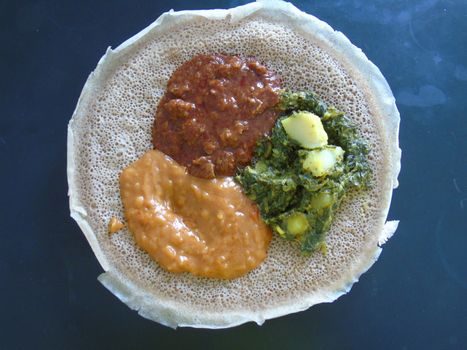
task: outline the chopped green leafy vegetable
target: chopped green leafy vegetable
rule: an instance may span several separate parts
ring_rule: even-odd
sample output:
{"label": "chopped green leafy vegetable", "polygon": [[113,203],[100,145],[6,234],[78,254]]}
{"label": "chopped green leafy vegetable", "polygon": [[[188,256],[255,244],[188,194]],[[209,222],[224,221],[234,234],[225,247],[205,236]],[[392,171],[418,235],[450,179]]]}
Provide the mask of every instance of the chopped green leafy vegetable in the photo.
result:
{"label": "chopped green leafy vegetable", "polygon": [[[318,250],[325,253],[326,249],[324,239],[326,232],[330,229],[335,211],[350,188],[364,189],[369,186],[371,172],[367,159],[368,147],[351,121],[342,113],[320,101],[314,93],[308,91],[295,93],[286,91],[282,93],[278,107],[283,113],[276,123],[270,136],[264,138],[258,143],[253,164],[239,171],[235,179],[243,188],[248,197],[258,204],[263,220],[281,237],[298,242],[302,252],[307,254]],[[319,140],[312,145],[307,135],[314,135],[314,141]],[[326,137],[318,130],[323,127]],[[307,131],[302,128],[316,129]]]}
{"label": "chopped green leafy vegetable", "polygon": [[326,111],[327,107],[325,103],[320,100],[313,92],[309,91],[296,92],[284,91],[281,96],[278,108],[285,113],[289,113],[293,111],[308,111],[313,113],[320,117],[322,117]]}

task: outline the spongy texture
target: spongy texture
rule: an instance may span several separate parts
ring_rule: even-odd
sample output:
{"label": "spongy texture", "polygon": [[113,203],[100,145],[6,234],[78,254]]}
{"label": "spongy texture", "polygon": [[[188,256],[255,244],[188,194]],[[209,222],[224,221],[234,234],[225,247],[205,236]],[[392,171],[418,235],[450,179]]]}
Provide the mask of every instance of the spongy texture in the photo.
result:
{"label": "spongy texture", "polygon": [[[265,1],[226,11],[197,11],[165,14],[147,29],[115,50],[109,50],[87,82],[69,127],[68,152],[68,175],[72,216],[77,220],[106,272],[99,279],[121,299],[144,316],[173,327],[184,325],[199,327],[226,327],[249,321],[261,323],[266,319],[305,309],[319,302],[329,302],[348,291],[352,283],[374,263],[381,251],[378,245],[390,237],[397,227],[395,222],[385,223],[392,190],[396,186],[400,163],[400,151],[397,143],[399,116],[390,90],[378,69],[340,33],[334,32],[328,25],[286,3]],[[362,135],[371,144],[369,159],[373,170],[372,189],[368,192],[350,194],[342,205],[327,237],[328,253],[303,257],[292,243],[274,237],[270,247],[268,257],[260,267],[239,279],[224,281],[195,277],[188,274],[171,274],[161,269],[138,247],[127,230],[108,236],[107,225],[112,216],[123,218],[123,210],[119,195],[118,177],[121,170],[151,148],[151,130],[158,102],[164,93],[167,81],[177,66],[199,53],[221,53],[254,56],[280,75],[284,86],[293,90],[312,89],[326,102],[345,112],[357,125]]]}

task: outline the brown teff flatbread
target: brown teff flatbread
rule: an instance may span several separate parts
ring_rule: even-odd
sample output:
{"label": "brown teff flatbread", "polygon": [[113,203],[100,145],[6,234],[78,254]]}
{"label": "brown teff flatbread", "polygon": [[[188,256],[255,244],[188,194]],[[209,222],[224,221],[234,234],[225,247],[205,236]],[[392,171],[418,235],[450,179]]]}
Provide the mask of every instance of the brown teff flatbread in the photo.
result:
{"label": "brown teff flatbread", "polygon": [[[349,290],[354,282],[375,262],[381,251],[380,247],[395,231],[398,222],[386,220],[393,188],[397,186],[397,177],[400,167],[400,150],[398,146],[399,115],[390,89],[380,71],[341,33],[333,31],[327,24],[285,2],[265,1],[225,10],[168,12],[147,28],[114,50],[109,49],[87,81],[68,129],[68,175],[71,215],[78,222],[105,272],[98,278],[108,289],[143,316],[172,327],[185,326],[216,328],[228,327],[251,321],[261,324],[267,319],[303,310],[317,303],[332,301]],[[151,130],[157,105],[163,95],[169,78],[176,68],[195,55],[217,52],[255,57],[281,76],[284,87],[296,90],[312,89],[326,102],[345,112],[359,128],[371,148],[369,158],[373,171],[372,190],[347,196],[326,239],[328,255],[315,254],[310,257],[301,256],[295,246],[277,237],[273,238],[267,258],[259,267],[243,277],[230,281],[207,280],[186,274],[171,274],[158,267],[136,244],[127,229],[111,236],[106,232],[109,218],[123,216],[118,186],[118,177],[123,168],[152,148]]]}

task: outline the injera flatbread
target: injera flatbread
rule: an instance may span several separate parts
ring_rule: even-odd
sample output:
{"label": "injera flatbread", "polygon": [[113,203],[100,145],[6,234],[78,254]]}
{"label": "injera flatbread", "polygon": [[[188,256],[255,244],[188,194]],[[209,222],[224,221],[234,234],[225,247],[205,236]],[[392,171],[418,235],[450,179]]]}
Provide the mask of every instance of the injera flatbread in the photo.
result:
{"label": "injera flatbread", "polygon": [[[67,168],[71,215],[78,223],[105,272],[98,278],[107,288],[130,307],[145,317],[171,327],[184,326],[215,328],[229,327],[252,321],[262,324],[266,319],[304,310],[317,303],[330,302],[349,291],[352,285],[377,259],[381,252],[381,246],[396,230],[398,221],[386,221],[393,188],[397,187],[401,153],[398,144],[399,116],[391,90],[378,68],[340,32],[336,32],[327,24],[285,2],[262,1],[227,10],[166,12],[148,27],[115,49],[109,48],[87,80],[68,128],[68,161]],[[163,270],[136,246],[130,233],[126,229],[114,235],[108,235],[107,224],[112,216],[123,218],[123,210],[119,195],[118,177],[123,168],[151,149],[151,130],[157,105],[171,74],[179,65],[199,53],[221,53],[254,56],[280,75],[284,86],[293,90],[312,89],[326,102],[345,112],[357,125],[363,137],[367,139],[371,148],[369,159],[373,170],[372,189],[366,192],[352,193],[345,200],[327,237],[328,253],[303,257],[294,245],[275,236],[271,244],[268,257],[260,267],[241,278],[229,281],[195,277],[188,274],[172,274]]]}

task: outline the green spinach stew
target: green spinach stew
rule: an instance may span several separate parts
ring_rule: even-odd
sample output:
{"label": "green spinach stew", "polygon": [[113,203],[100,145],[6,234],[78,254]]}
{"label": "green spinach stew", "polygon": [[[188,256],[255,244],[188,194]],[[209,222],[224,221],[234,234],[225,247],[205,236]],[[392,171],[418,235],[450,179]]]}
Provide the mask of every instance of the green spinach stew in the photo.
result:
{"label": "green spinach stew", "polygon": [[275,124],[270,136],[263,138],[258,142],[252,164],[240,170],[234,179],[242,186],[247,196],[258,204],[263,219],[277,234],[288,240],[296,241],[303,253],[309,254],[315,251],[326,253],[325,234],[330,229],[335,212],[345,195],[351,190],[366,190],[370,185],[371,170],[367,158],[369,150],[368,144],[362,138],[353,122],[341,112],[333,107],[329,107],[311,91],[297,92],[286,91],[281,94],[278,106],[281,113]]}

